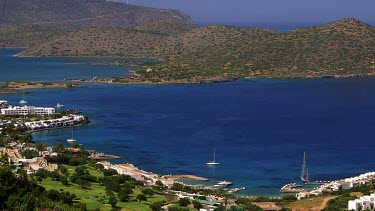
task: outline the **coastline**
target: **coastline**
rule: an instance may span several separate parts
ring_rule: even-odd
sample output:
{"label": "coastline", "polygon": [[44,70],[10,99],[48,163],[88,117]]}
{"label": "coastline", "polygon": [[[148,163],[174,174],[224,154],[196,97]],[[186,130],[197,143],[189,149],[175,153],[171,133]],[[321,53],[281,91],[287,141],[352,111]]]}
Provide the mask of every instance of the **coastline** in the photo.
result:
{"label": "coastline", "polygon": [[182,179],[190,179],[198,181],[209,181],[209,179],[208,178],[192,175],[171,175],[169,176],[164,176],[168,179],[175,181]]}
{"label": "coastline", "polygon": [[[313,77],[282,77],[284,78],[276,77],[242,77],[227,79],[220,79],[201,81],[196,82],[184,80],[168,81],[152,82],[154,81],[143,81],[135,79],[131,77],[117,78],[98,78],[94,80],[92,79],[80,79],[68,80],[66,81],[75,85],[70,86],[63,84],[46,81],[50,85],[40,85],[44,82],[36,85],[29,85],[21,87],[12,87],[4,91],[0,89],[0,94],[16,94],[29,93],[23,89],[58,89],[81,88],[87,87],[79,85],[80,82],[85,83],[101,83],[108,84],[131,85],[197,85],[225,83],[232,82],[240,80],[252,79],[273,80],[299,80],[303,79],[307,80],[326,79],[337,79],[360,78],[370,78],[375,76],[375,72],[370,74],[347,75],[343,76],[335,75],[336,76]],[[11,81],[10,83],[23,83],[21,82]],[[125,80],[124,82],[118,81],[119,80]],[[36,83],[31,81],[28,83]]]}

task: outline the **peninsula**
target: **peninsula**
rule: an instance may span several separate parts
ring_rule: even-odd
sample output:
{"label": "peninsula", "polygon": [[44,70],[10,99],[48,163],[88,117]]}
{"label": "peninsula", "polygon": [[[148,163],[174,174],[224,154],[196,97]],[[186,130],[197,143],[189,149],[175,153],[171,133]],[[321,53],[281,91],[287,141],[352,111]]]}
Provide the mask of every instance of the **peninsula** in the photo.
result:
{"label": "peninsula", "polygon": [[[41,44],[29,48],[18,54],[20,56],[31,56],[40,57],[55,56],[78,57],[83,56],[104,57],[141,58],[158,58],[161,62],[145,64],[142,68],[136,69],[133,77],[113,80],[113,82],[136,83],[208,83],[220,81],[234,80],[240,78],[305,78],[373,76],[375,68],[375,28],[352,18],[348,18],[320,26],[299,29],[289,32],[279,32],[271,29],[234,27],[219,25],[211,25],[203,27],[195,27],[189,24],[167,20],[150,21],[134,27],[118,28],[99,28],[81,29],[65,33]],[[122,65],[120,60],[108,64]],[[125,61],[123,65],[129,65]]]}

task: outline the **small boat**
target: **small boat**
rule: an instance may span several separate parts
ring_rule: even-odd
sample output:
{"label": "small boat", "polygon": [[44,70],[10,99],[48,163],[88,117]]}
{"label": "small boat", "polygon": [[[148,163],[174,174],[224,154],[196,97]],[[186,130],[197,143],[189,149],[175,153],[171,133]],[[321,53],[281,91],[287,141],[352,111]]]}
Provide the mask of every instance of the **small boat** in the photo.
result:
{"label": "small boat", "polygon": [[68,139],[67,138],[67,142],[73,143],[71,142],[76,142],[76,141],[73,137],[73,127],[72,129],[72,137]]}
{"label": "small boat", "polygon": [[216,160],[216,152],[214,147],[214,159],[213,160],[206,163],[208,165],[218,165],[221,163],[217,162],[216,162],[215,158]]}
{"label": "small boat", "polygon": [[25,97],[23,93],[23,99],[22,99],[18,102],[21,104],[27,104],[27,100],[25,100]]}
{"label": "small boat", "polygon": [[218,184],[218,185],[222,185],[227,186],[232,185],[232,182],[224,180],[223,181],[219,181]]}
{"label": "small boat", "polygon": [[65,105],[63,105],[59,103],[57,103],[56,108],[60,108],[64,106]]}

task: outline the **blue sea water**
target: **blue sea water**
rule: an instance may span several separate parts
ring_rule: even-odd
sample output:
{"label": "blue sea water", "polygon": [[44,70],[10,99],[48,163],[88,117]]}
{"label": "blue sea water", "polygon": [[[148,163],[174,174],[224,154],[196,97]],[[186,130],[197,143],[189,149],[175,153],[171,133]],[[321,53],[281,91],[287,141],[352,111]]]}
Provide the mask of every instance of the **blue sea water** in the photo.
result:
{"label": "blue sea water", "polygon": [[[128,75],[129,70],[133,69],[133,67],[107,66],[96,65],[78,64],[81,63],[96,61],[106,61],[117,60],[114,58],[43,58],[19,57],[14,57],[13,55],[21,51],[21,49],[0,49],[0,62],[1,74],[0,81],[43,81],[62,81],[65,79],[91,79],[94,77],[112,77]],[[66,64],[78,63],[73,65],[68,65]]]}
{"label": "blue sea water", "polygon": [[[34,90],[26,96],[30,105],[53,106],[58,102],[65,105],[65,109],[76,108],[85,112],[93,123],[74,129],[74,137],[87,148],[121,156],[121,159],[112,161],[118,163],[130,162],[145,170],[161,174],[194,174],[216,180],[230,180],[237,186],[245,186],[247,189],[239,194],[254,195],[278,195],[280,187],[286,183],[299,181],[303,152],[307,151],[309,171],[313,180],[328,180],[337,179],[375,170],[373,154],[375,129],[375,78],[363,78],[359,79],[277,80],[243,80],[227,83],[204,85],[131,85],[87,84],[89,88],[75,89],[46,89]],[[33,139],[55,145],[58,141],[63,142],[70,137],[71,129],[60,129],[33,133]],[[205,163],[213,158],[213,148],[216,148],[216,158],[221,164],[212,168]],[[18,95],[0,95],[11,103],[16,104],[22,96]],[[68,71],[72,68],[81,71],[74,65],[64,63],[64,70]],[[0,62],[0,74],[3,75],[5,70],[4,63]]]}

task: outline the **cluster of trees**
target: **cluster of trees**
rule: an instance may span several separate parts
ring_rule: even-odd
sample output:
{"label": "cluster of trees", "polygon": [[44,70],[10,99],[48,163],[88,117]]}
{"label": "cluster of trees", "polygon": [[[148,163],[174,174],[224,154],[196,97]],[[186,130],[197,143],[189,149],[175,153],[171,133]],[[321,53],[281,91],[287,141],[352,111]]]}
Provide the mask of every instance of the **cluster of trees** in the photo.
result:
{"label": "cluster of trees", "polygon": [[73,210],[77,208],[73,206],[73,200],[76,196],[67,192],[60,191],[54,190],[47,191],[41,186],[39,186],[35,180],[28,178],[26,172],[21,170],[17,177],[12,171],[11,167],[5,165],[0,167],[0,210],[39,210],[43,209],[60,210]]}
{"label": "cluster of trees", "polygon": [[2,132],[0,135],[0,145],[2,148],[6,144],[10,142],[31,143],[32,141],[32,137],[30,133],[25,133],[21,127],[16,127],[12,125],[7,125],[9,126],[3,127]]}
{"label": "cluster of trees", "polygon": [[260,211],[264,210],[259,207],[253,204],[252,205],[252,200],[247,198],[239,198],[237,201],[237,203],[240,207],[236,210],[242,210],[240,211],[244,210],[244,211],[246,210],[256,211]]}
{"label": "cluster of trees", "polygon": [[79,185],[80,188],[87,188],[91,186],[91,182],[96,182],[97,180],[97,178],[96,177],[91,175],[86,169],[87,168],[83,166],[79,166],[75,168],[75,173],[73,173],[70,177],[70,181]]}
{"label": "cluster of trees", "polygon": [[[59,153],[57,156],[53,157],[46,157],[47,161],[52,163],[56,163],[60,165],[63,164],[74,166],[84,165],[90,163],[96,162],[88,157],[90,155],[88,151],[87,151],[82,147],[77,151],[74,152],[63,147],[62,143],[58,143],[53,149],[55,152]],[[72,147],[74,148],[78,148],[78,143],[75,143],[77,147],[73,146]]]}

